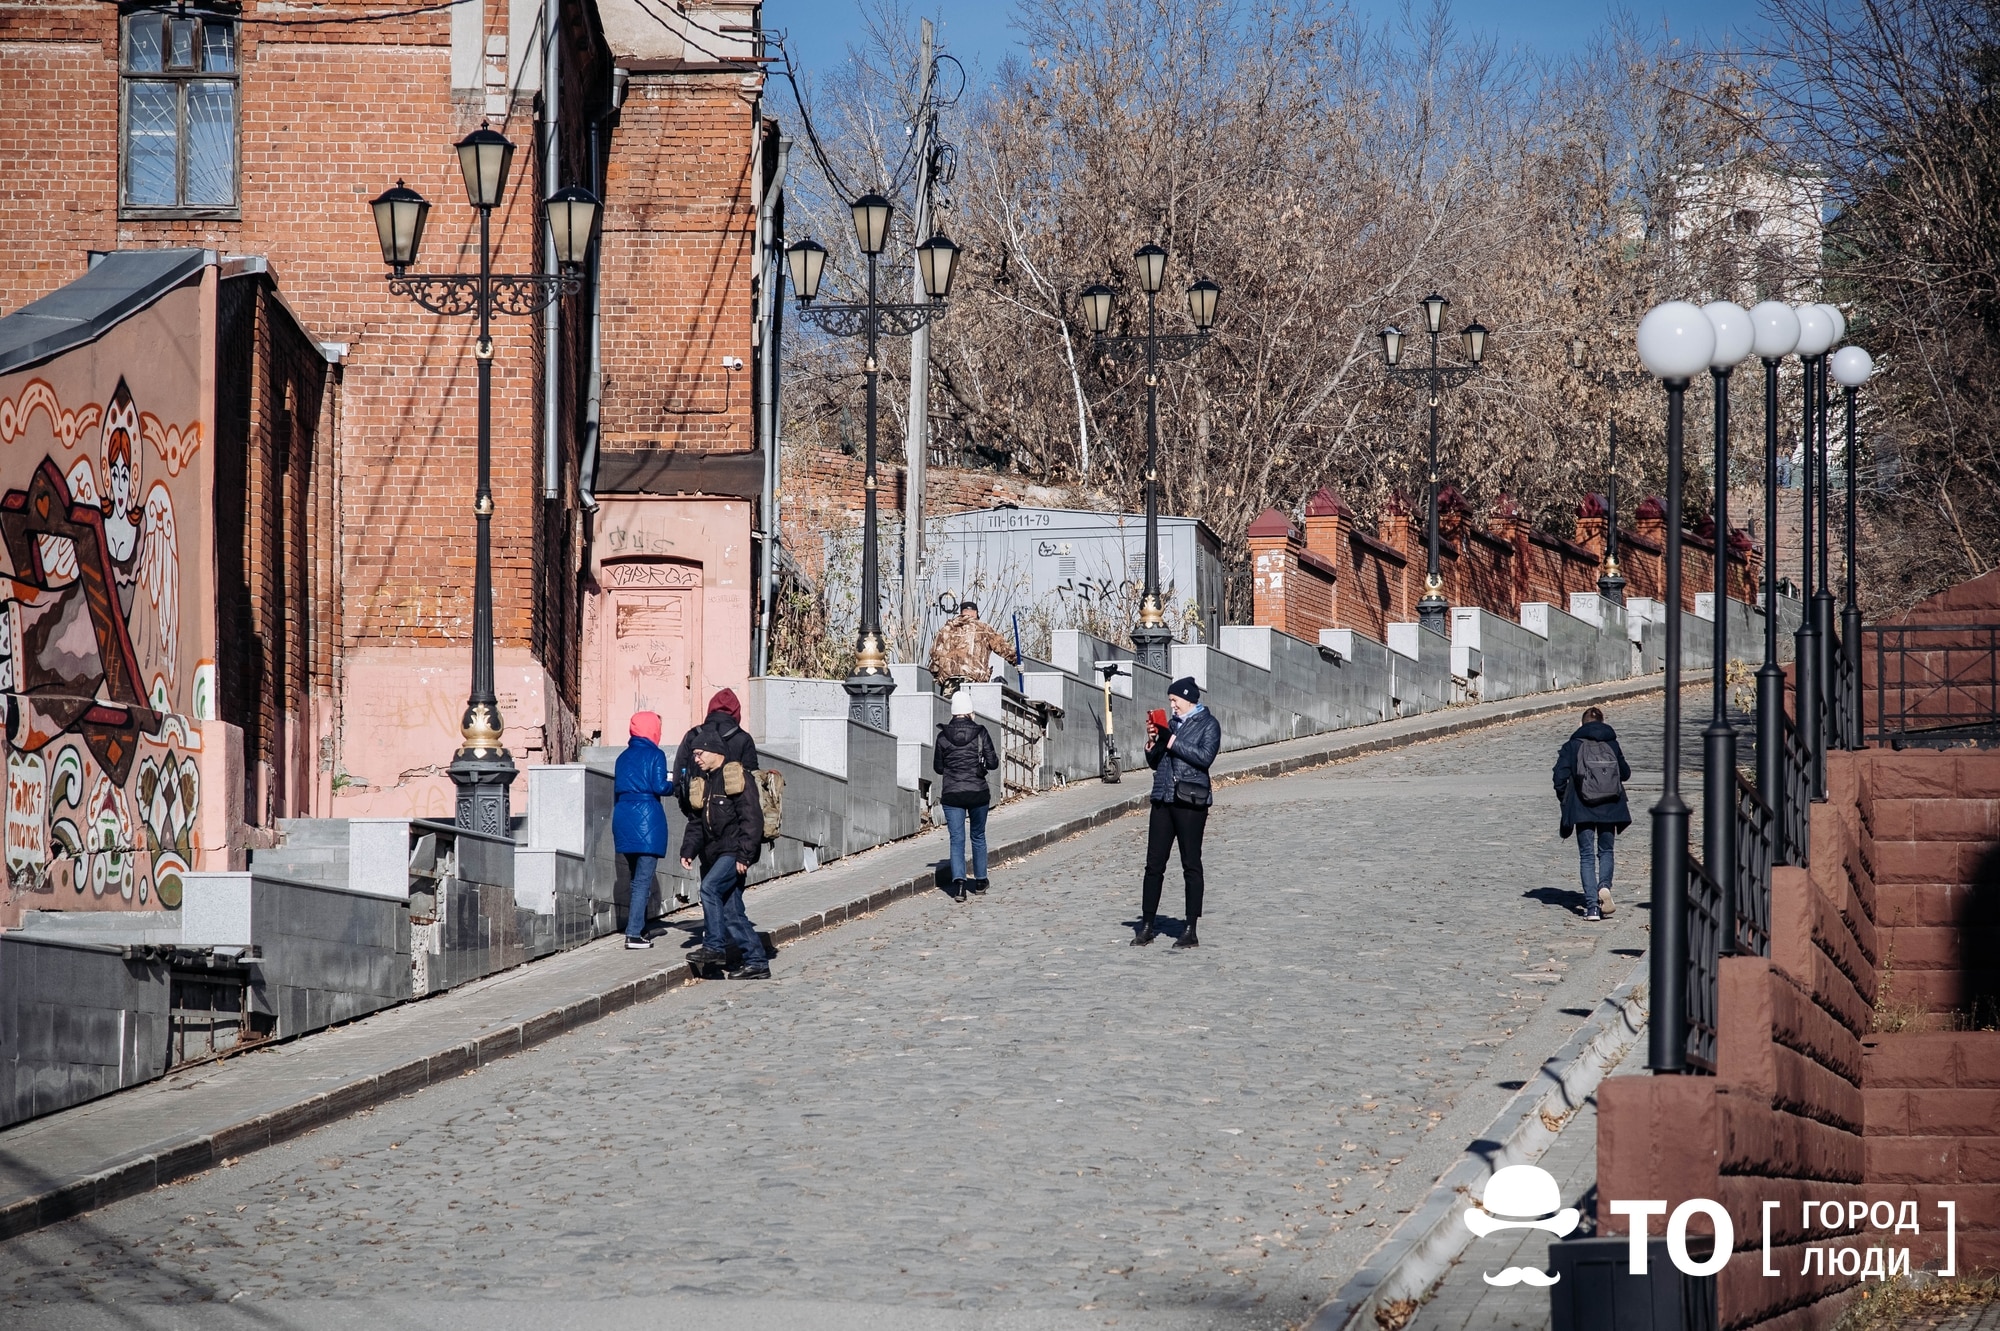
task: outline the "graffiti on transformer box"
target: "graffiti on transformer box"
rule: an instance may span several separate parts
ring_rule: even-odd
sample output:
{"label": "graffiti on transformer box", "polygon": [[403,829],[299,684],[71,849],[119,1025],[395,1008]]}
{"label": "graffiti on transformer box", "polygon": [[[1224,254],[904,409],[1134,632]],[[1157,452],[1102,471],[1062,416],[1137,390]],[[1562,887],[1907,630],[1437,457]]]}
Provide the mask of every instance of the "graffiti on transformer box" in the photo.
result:
{"label": "graffiti on transformer box", "polygon": [[174,425],[140,409],[123,377],[106,401],[65,408],[52,384],[38,377],[0,404],[0,448],[38,437],[43,415],[53,449],[32,460],[0,450],[0,688],[5,697],[6,756],[5,867],[12,891],[84,895],[102,904],[179,906],[183,874],[194,864],[194,830],[200,810],[200,730],[189,719],[214,716],[214,664],[205,660],[183,669],[182,576],[175,503],[197,504],[194,476],[179,480],[201,445],[200,424]]}

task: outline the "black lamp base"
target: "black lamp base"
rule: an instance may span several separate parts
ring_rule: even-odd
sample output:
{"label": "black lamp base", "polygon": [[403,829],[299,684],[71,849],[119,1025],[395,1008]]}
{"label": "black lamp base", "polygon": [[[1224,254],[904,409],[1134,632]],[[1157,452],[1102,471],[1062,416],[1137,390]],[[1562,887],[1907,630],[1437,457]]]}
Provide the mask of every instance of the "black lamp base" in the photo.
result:
{"label": "black lamp base", "polygon": [[510,792],[517,770],[511,755],[502,747],[475,754],[461,749],[448,769],[448,774],[457,787],[455,825],[461,829],[498,837],[510,836]]}
{"label": "black lamp base", "polygon": [[843,686],[850,699],[850,719],[884,732],[891,731],[890,710],[890,698],[896,687],[894,677],[886,671],[859,671],[845,680]]}
{"label": "black lamp base", "polygon": [[1601,575],[1597,581],[1600,596],[1613,603],[1621,605],[1625,605],[1625,589],[1628,581],[1621,575]]}
{"label": "black lamp base", "polygon": [[1137,663],[1161,674],[1172,676],[1169,660],[1169,650],[1173,637],[1171,630],[1165,626],[1136,624],[1131,629],[1129,634]]}
{"label": "black lamp base", "polygon": [[1450,637],[1450,605],[1443,597],[1434,595],[1427,595],[1418,602],[1416,608],[1420,626],[1442,636]]}

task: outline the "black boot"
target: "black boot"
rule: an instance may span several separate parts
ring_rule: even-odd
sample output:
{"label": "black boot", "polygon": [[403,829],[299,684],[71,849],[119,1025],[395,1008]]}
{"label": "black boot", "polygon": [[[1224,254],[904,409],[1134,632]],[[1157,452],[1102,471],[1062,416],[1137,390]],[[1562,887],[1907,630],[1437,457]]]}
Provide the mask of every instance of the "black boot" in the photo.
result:
{"label": "black boot", "polygon": [[1142,922],[1142,926],[1130,943],[1134,946],[1147,946],[1159,936],[1152,920],[1148,919]]}
{"label": "black boot", "polygon": [[954,901],[963,904],[967,899],[967,881],[961,878],[952,880],[949,890],[949,894]]}
{"label": "black boot", "polygon": [[1173,945],[1177,949],[1198,947],[1199,943],[1195,921],[1189,920],[1182,932]]}
{"label": "black boot", "polygon": [[989,886],[989,880],[983,876],[966,880],[968,888],[974,894],[985,894]]}

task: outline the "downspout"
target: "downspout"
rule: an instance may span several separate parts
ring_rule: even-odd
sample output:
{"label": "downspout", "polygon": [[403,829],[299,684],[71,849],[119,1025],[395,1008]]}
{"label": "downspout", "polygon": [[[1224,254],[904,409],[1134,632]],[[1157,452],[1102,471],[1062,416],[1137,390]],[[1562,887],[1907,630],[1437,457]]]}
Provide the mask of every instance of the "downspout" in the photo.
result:
{"label": "downspout", "polygon": [[[561,491],[560,370],[560,300],[551,301],[544,311],[544,480],[541,495],[546,502],[558,499]],[[543,154],[546,194],[561,188],[560,153],[558,136],[560,53],[558,37],[560,24],[559,0],[543,0]],[[552,230],[544,224],[544,271],[553,275],[559,271]]]}
{"label": "downspout", "polygon": [[[599,506],[594,491],[599,452],[602,392],[600,277],[603,230],[602,225],[591,247],[589,269],[589,342],[586,398],[578,483],[578,501],[585,513],[594,513]],[[627,70],[613,69],[610,108],[590,123],[592,190],[602,200],[600,131],[607,124],[615,125],[630,80]],[[589,561],[588,534],[583,559],[587,567]]]}
{"label": "downspout", "polygon": [[776,562],[779,526],[776,508],[779,455],[778,363],[782,270],[776,255],[775,214],[785,180],[790,139],[780,138],[775,169],[761,199],[758,235],[759,257],[762,269],[759,320],[760,435],[765,451],[760,509],[761,527],[760,609],[755,670],[760,677],[768,672],[770,628],[775,606]]}

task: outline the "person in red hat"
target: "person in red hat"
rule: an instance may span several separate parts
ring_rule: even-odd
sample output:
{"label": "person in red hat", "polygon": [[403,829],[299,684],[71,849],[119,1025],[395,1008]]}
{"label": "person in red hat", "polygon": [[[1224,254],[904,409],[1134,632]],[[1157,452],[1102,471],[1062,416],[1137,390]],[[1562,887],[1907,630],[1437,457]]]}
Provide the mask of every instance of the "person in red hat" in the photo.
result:
{"label": "person in red hat", "polygon": [[627,949],[646,949],[653,945],[645,935],[647,911],[660,858],[665,856],[669,821],[661,799],[674,791],[666,757],[659,746],[662,730],[662,719],[654,712],[640,711],[630,719],[630,741],[615,765],[613,825],[615,850],[625,858],[630,872],[630,901],[625,933]]}
{"label": "person in red hat", "polygon": [[683,739],[677,760],[676,787],[688,821],[681,848],[681,864],[687,870],[700,860],[704,932],[703,944],[687,953],[690,963],[698,968],[714,965],[729,967],[729,978],[770,979],[767,954],[745,910],[743,896],[748,869],[759,859],[763,838],[763,817],[755,777],[759,759],[753,739],[741,725],[741,703],[727,687],[710,699],[707,718]]}

